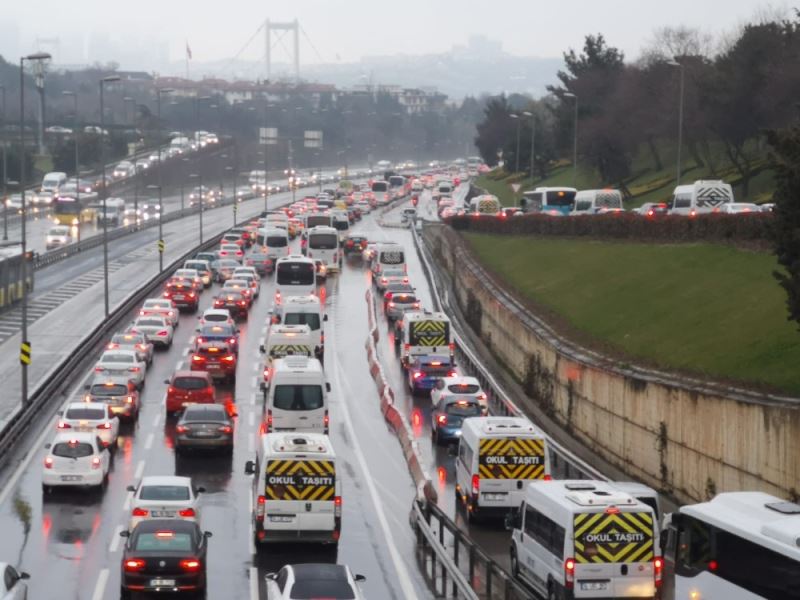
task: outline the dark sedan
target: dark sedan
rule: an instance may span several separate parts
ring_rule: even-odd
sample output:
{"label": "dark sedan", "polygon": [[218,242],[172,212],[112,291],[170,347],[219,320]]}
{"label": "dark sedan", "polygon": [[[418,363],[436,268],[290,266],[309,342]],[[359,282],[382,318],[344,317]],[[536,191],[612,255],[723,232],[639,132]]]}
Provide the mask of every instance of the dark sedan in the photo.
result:
{"label": "dark sedan", "polygon": [[177,452],[189,449],[196,449],[221,450],[227,452],[233,452],[233,423],[226,410],[222,405],[215,404],[207,405],[191,405],[186,407],[176,426],[175,448]]}

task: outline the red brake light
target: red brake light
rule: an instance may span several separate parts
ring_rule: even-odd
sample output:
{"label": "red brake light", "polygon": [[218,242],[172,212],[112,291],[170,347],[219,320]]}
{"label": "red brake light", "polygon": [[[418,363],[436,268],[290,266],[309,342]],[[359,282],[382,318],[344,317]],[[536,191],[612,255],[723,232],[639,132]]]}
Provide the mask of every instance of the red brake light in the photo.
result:
{"label": "red brake light", "polygon": [[257,500],[256,515],[256,520],[260,522],[264,519],[266,500],[265,496],[259,495]]}
{"label": "red brake light", "polygon": [[129,367],[128,371],[131,372],[139,372],[140,370],[140,368],[136,366],[132,367]]}
{"label": "red brake light", "polygon": [[228,434],[232,433],[232,427],[227,425],[223,426],[220,426],[218,430],[223,433]]}
{"label": "red brake light", "polygon": [[52,468],[53,464],[53,458],[50,456],[46,456],[44,460],[44,467],[48,469]]}
{"label": "red brake light", "polygon": [[415,371],[413,374],[413,378],[416,379],[420,379],[418,378],[422,377],[423,373],[419,371]]}
{"label": "red brake light", "polygon": [[200,570],[201,564],[200,560],[194,559],[182,559],[179,564],[182,569],[186,571],[194,572]]}
{"label": "red brake light", "polygon": [[147,517],[149,513],[149,511],[145,509],[139,507],[135,507],[132,511],[132,516],[137,517]]}
{"label": "red brake light", "polygon": [[609,507],[605,509],[605,514],[619,514],[620,512],[619,508],[615,506],[609,506]]}
{"label": "red brake light", "polygon": [[708,569],[713,572],[716,572],[718,569],[718,562],[713,559],[708,562]]}
{"label": "red brake light", "polygon": [[111,424],[108,422],[104,423],[98,424],[96,428],[102,430],[110,430],[111,428]]}
{"label": "red brake light", "polygon": [[480,479],[478,475],[474,474],[471,481],[472,493],[473,496],[477,496],[480,491]]}
{"label": "red brake light", "polygon": [[204,357],[203,357],[199,355],[193,355],[192,358],[193,361],[195,361],[199,362],[205,360]]}
{"label": "red brake light", "polygon": [[179,433],[185,433],[189,431],[189,427],[183,425],[180,425],[176,426],[176,432]]}
{"label": "red brake light", "polygon": [[436,420],[438,425],[446,425],[447,423],[447,416],[444,414],[442,414],[437,416]]}
{"label": "red brake light", "polygon": [[168,334],[169,333],[165,330],[161,330],[156,334],[160,337],[166,337]]}
{"label": "red brake light", "polygon": [[567,558],[564,562],[565,588],[572,589],[574,585],[575,571],[575,560],[572,558]]}
{"label": "red brake light", "polygon": [[71,427],[72,426],[68,423],[63,422],[59,422],[57,426],[58,429],[70,429]]}
{"label": "red brake light", "polygon": [[654,570],[654,578],[656,587],[662,586],[663,578],[663,559],[660,557],[656,557],[653,562]]}
{"label": "red brake light", "polygon": [[101,464],[101,458],[96,456],[92,458],[92,460],[91,465],[92,469],[96,469],[100,468]]}
{"label": "red brake light", "polygon": [[196,516],[195,510],[192,508],[189,508],[181,510],[178,513],[180,517],[187,518]]}
{"label": "red brake light", "polygon": [[125,571],[133,572],[141,570],[145,567],[145,561],[141,559],[129,559],[125,561],[124,566]]}

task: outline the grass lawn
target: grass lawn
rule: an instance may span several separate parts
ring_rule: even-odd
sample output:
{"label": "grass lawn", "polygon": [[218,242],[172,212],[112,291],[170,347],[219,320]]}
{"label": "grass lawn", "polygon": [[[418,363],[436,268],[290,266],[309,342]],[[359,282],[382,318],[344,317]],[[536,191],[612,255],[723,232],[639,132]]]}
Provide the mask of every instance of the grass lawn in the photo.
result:
{"label": "grass lawn", "polygon": [[753,383],[800,395],[800,331],[786,319],[785,295],[771,274],[776,265],[774,256],[711,245],[654,245],[513,237],[469,233],[464,235],[482,261],[524,296],[552,311],[580,333],[635,359],[639,357],[659,366],[698,373],[721,379]]}

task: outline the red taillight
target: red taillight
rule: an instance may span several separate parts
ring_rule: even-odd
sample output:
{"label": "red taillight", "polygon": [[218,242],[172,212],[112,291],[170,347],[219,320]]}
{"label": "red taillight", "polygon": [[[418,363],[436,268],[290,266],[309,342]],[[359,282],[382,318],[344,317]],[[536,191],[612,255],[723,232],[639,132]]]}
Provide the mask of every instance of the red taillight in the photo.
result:
{"label": "red taillight", "polygon": [[410,344],[404,344],[404,352],[408,353],[410,350]]}
{"label": "red taillight", "polygon": [[565,587],[568,589],[572,589],[574,586],[575,572],[575,560],[572,558],[567,558],[564,562],[564,569]]}
{"label": "red taillight", "polygon": [[133,367],[129,367],[128,371],[131,372],[139,372],[140,370],[140,368],[135,366]]}
{"label": "red taillight", "polygon": [[107,345],[107,349],[115,349],[119,348],[119,344],[114,343],[110,343]]}
{"label": "red taillight", "polygon": [[73,427],[68,423],[63,422],[59,422],[57,426],[58,429],[69,429]]}
{"label": "red taillight", "polygon": [[166,330],[162,330],[157,333],[157,336],[161,337],[165,337],[168,336],[168,332]]}
{"label": "red taillight", "polygon": [[200,570],[201,566],[201,562],[197,559],[183,559],[178,563],[182,570],[191,572],[195,572]]}
{"label": "red taillight", "polygon": [[256,513],[256,520],[263,523],[265,512],[266,498],[262,495],[260,495],[257,500]]}
{"label": "red taillight", "polygon": [[228,425],[226,425],[218,428],[218,430],[222,433],[228,434],[232,433],[232,427]]}
{"label": "red taillight", "polygon": [[449,345],[449,349],[451,354],[453,354],[455,351],[455,343],[453,342],[452,341]]}
{"label": "red taillight", "polygon": [[326,409],[324,416],[324,425],[326,429],[328,428],[330,419],[329,420],[329,415],[327,410]]}
{"label": "red taillight", "polygon": [[393,302],[389,302],[388,305],[389,308],[393,308],[395,307],[395,303]]}
{"label": "red taillight", "polygon": [[267,432],[271,431],[273,423],[273,419],[272,410],[270,409],[268,410],[266,426],[267,424]]}
{"label": "red taillight", "polygon": [[452,370],[448,373],[448,377],[455,377],[457,376],[457,372],[455,370]]}
{"label": "red taillight", "polygon": [[229,344],[234,344],[236,343],[236,339],[235,338],[231,338],[228,340]]}
{"label": "red taillight", "polygon": [[96,456],[92,458],[91,465],[92,469],[99,469],[101,465],[101,458]]}
{"label": "red taillight", "polygon": [[132,511],[131,513],[133,517],[147,517],[149,513],[148,509],[144,509],[139,507],[135,507]]}
{"label": "red taillight", "polygon": [[246,301],[242,300],[238,302],[239,305],[243,307],[246,307]]}
{"label": "red taillight", "polygon": [[443,426],[447,424],[447,416],[444,414],[442,414],[437,416],[436,421],[438,425]]}
{"label": "red taillight", "polygon": [[478,475],[474,474],[471,481],[472,495],[477,496],[480,491],[480,479]]}
{"label": "red taillight", "polygon": [[716,572],[718,569],[718,562],[713,559],[708,562],[708,569],[713,572]]}
{"label": "red taillight", "polygon": [[660,587],[663,582],[663,559],[660,557],[656,557],[653,562],[654,570],[654,579],[656,587]]}
{"label": "red taillight", "polygon": [[197,355],[193,355],[192,358],[193,361],[197,362],[201,362],[205,360],[205,358],[201,356]]}
{"label": "red taillight", "polygon": [[176,432],[180,434],[185,433],[186,433],[191,430],[190,429],[189,427],[183,425],[180,425],[176,426]]}
{"label": "red taillight", "polygon": [[142,570],[145,566],[145,561],[141,559],[129,559],[124,562],[124,570],[130,572],[134,572]]}
{"label": "red taillight", "polygon": [[419,379],[421,376],[422,378],[423,373],[419,371],[415,371],[412,376],[413,376],[414,379]]}
{"label": "red taillight", "polygon": [[186,508],[188,509],[183,509],[179,511],[178,512],[179,516],[185,518],[195,517],[196,513],[194,509],[192,508]]}
{"label": "red taillight", "polygon": [[96,428],[102,430],[110,430],[111,428],[111,424],[107,422],[105,423],[98,424]]}
{"label": "red taillight", "polygon": [[52,468],[53,464],[53,458],[50,456],[46,456],[44,460],[44,467],[48,469]]}
{"label": "red taillight", "polygon": [[126,401],[126,403],[131,404],[135,401],[134,400],[133,396],[127,396]]}
{"label": "red taillight", "polygon": [[232,355],[228,355],[222,358],[223,361],[229,362],[231,363],[235,361],[235,357]]}
{"label": "red taillight", "polygon": [[339,496],[335,496],[334,501],[334,514],[335,518],[341,518],[342,510],[342,498]]}

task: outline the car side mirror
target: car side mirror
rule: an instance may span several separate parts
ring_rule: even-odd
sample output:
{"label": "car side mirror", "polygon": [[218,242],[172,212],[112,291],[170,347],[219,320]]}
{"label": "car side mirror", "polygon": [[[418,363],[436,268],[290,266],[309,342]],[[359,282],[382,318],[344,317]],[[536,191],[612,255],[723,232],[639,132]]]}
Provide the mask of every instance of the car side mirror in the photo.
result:
{"label": "car side mirror", "polygon": [[244,469],[244,473],[247,475],[254,475],[255,473],[255,465],[254,461],[250,460],[247,460],[245,464]]}
{"label": "car side mirror", "polygon": [[63,416],[64,412],[65,411],[58,411],[57,414],[59,416]]}
{"label": "car side mirror", "polygon": [[205,493],[206,492],[206,488],[202,486],[199,486],[194,490],[195,494]]}
{"label": "car side mirror", "polygon": [[365,576],[361,574],[356,574],[354,578],[355,581],[361,583],[359,582],[364,582],[367,580]]}
{"label": "car side mirror", "polygon": [[45,444],[44,448],[46,449],[50,449],[52,446],[52,444],[48,443],[46,444]]}
{"label": "car side mirror", "polygon": [[120,537],[126,538],[129,538],[130,536],[130,532],[127,530],[123,530],[119,532]]}
{"label": "car side mirror", "polygon": [[277,578],[277,574],[275,573],[269,573],[265,575],[265,579],[272,581],[275,581]]}
{"label": "car side mirror", "polygon": [[136,490],[135,486],[131,485],[130,485],[126,487],[126,490],[130,492],[136,492]]}
{"label": "car side mirror", "polygon": [[326,313],[323,317],[323,321],[328,321],[328,316]]}
{"label": "car side mirror", "polygon": [[506,515],[504,522],[505,528],[508,531],[512,531],[521,527],[521,513],[517,510]]}
{"label": "car side mirror", "polygon": [[263,344],[259,346],[259,351],[261,354],[265,354],[266,352],[265,347]]}
{"label": "car side mirror", "polygon": [[30,575],[26,572],[20,572],[18,575],[20,580],[28,580],[30,579]]}
{"label": "car side mirror", "polygon": [[208,531],[205,531],[204,534],[203,534],[206,539],[210,538],[213,536],[212,532]]}
{"label": "car side mirror", "polygon": [[169,379],[165,379],[164,382],[164,384],[168,385],[170,384],[170,380]]}
{"label": "car side mirror", "polygon": [[331,386],[329,382],[326,382],[326,391],[329,392],[331,391]]}

